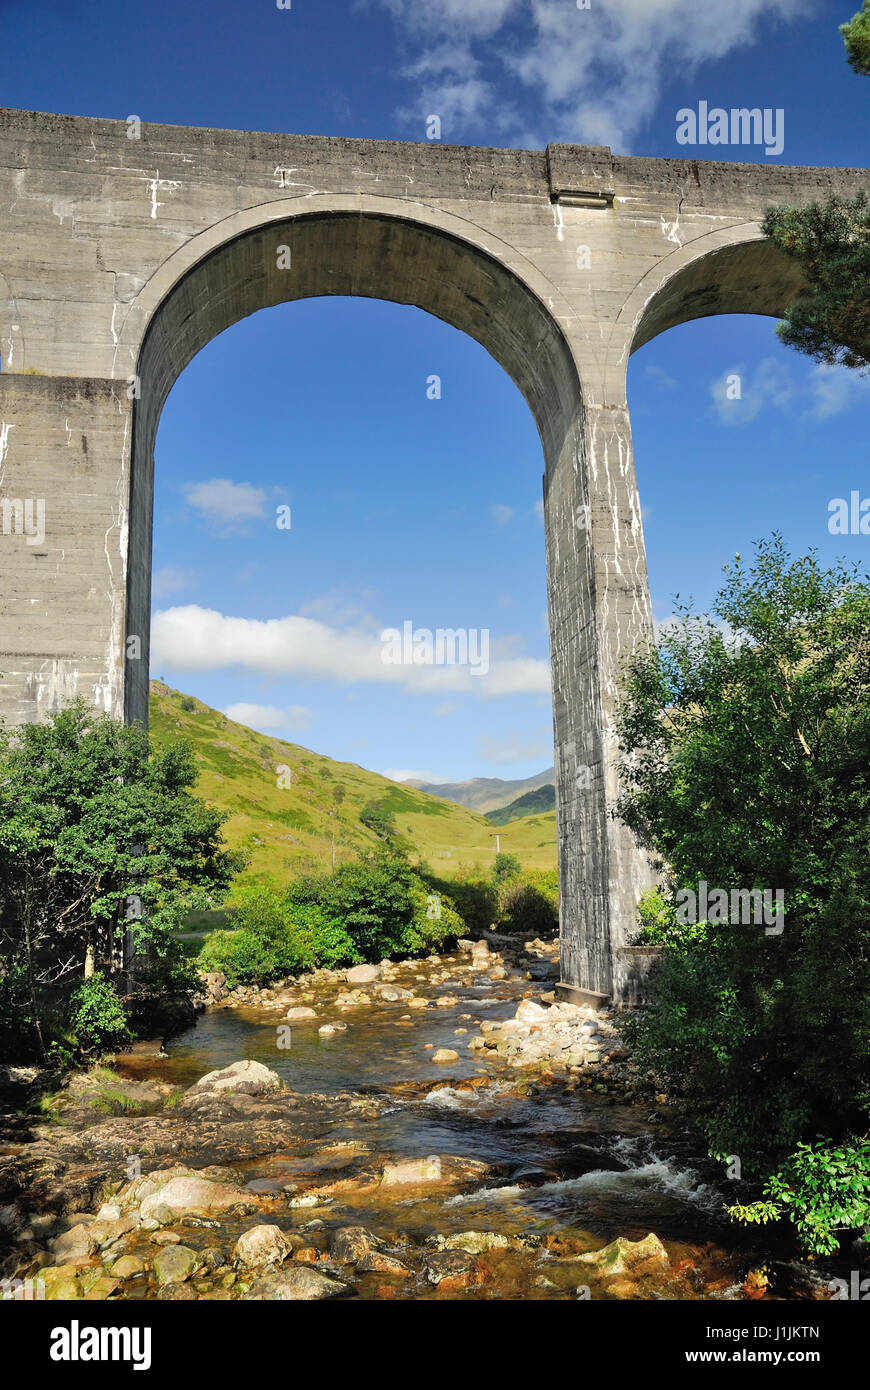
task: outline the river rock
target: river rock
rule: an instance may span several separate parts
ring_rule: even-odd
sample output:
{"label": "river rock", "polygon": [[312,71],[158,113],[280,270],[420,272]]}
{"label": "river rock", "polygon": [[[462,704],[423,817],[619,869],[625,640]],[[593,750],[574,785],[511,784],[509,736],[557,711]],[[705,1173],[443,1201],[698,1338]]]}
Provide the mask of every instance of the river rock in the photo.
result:
{"label": "river rock", "polygon": [[433,1053],[432,1061],[439,1064],[447,1064],[459,1061],[459,1053],[453,1049],[445,1048],[440,1048]]}
{"label": "river rock", "polygon": [[316,1010],[307,1006],[296,1006],[289,1009],[285,1016],[286,1020],[291,1021],[299,1021],[316,1018]]}
{"label": "river rock", "polygon": [[491,1231],[475,1231],[471,1230],[448,1236],[439,1234],[431,1238],[426,1242],[440,1250],[460,1250],[472,1255],[479,1255],[495,1249],[537,1249],[541,1244],[541,1237],[533,1235],[506,1235]]}
{"label": "river rock", "polygon": [[475,1256],[461,1250],[443,1250],[428,1256],[426,1266],[426,1277],[430,1283],[437,1286],[443,1284],[446,1290],[458,1289],[481,1282],[481,1276],[478,1270]]}
{"label": "river rock", "polygon": [[515,1015],[515,1019],[525,1022],[539,1022],[547,1019],[549,1015],[549,1009],[546,1008],[532,1000],[523,1000],[518,1006]]}
{"label": "river rock", "polygon": [[295,1262],[283,1266],[278,1270],[257,1278],[243,1299],[249,1301],[279,1300],[284,1301],[307,1301],[351,1296],[355,1291],[346,1284],[307,1265]]}
{"label": "river rock", "polygon": [[196,1301],[198,1296],[195,1290],[190,1283],[174,1281],[159,1287],[155,1298],[161,1301]]}
{"label": "river rock", "polygon": [[243,1233],[237,1242],[233,1252],[235,1258],[240,1264],[252,1268],[281,1264],[292,1252],[292,1246],[278,1226],[273,1224],[260,1224]]}
{"label": "river rock", "polygon": [[670,1264],[666,1249],[655,1234],[651,1233],[636,1243],[620,1237],[599,1250],[579,1255],[578,1261],[594,1266],[602,1275],[623,1275],[650,1261],[661,1266]]}
{"label": "river rock", "polygon": [[44,1295],[46,1300],[76,1300],[81,1298],[83,1292],[77,1278],[78,1272],[77,1267],[70,1265],[44,1267],[37,1276],[44,1282]]}
{"label": "river rock", "polygon": [[386,1164],[382,1172],[381,1181],[383,1185],[416,1184],[442,1180],[442,1168],[440,1156],[435,1155],[424,1158],[400,1160],[394,1164]]}
{"label": "river rock", "polygon": [[85,1299],[89,1301],[106,1301],[120,1286],[120,1280],[104,1275],[98,1270],[90,1270],[83,1276],[81,1281]]}
{"label": "river rock", "polygon": [[113,1278],[121,1280],[137,1277],[145,1272],[145,1263],[137,1257],[129,1254],[122,1256],[111,1265],[111,1273]]}
{"label": "river rock", "polygon": [[333,1235],[330,1242],[329,1251],[333,1260],[340,1264],[355,1264],[369,1252],[375,1242],[369,1232],[363,1226],[353,1226],[339,1229]]}
{"label": "river rock", "polygon": [[86,1257],[96,1251],[99,1243],[88,1225],[78,1224],[57,1237],[52,1243],[52,1250],[54,1255],[60,1263],[70,1263],[77,1259]]}
{"label": "river rock", "polygon": [[174,1283],[181,1283],[189,1279],[200,1266],[200,1258],[196,1251],[184,1245],[175,1245],[162,1248],[155,1257],[153,1267],[154,1276],[159,1286]]}
{"label": "river rock", "polygon": [[239,1093],[256,1096],[283,1090],[284,1084],[280,1077],[273,1071],[259,1062],[251,1060],[243,1060],[221,1069],[208,1073],[187,1090],[186,1096],[217,1095],[225,1093]]}
{"label": "river rock", "polygon": [[399,1276],[407,1276],[412,1272],[408,1266],[398,1259],[377,1250],[371,1250],[357,1264],[356,1268],[358,1273],[376,1273]]}
{"label": "river rock", "polygon": [[192,1175],[173,1177],[156,1191],[142,1200],[140,1211],[142,1219],[149,1218],[152,1212],[162,1207],[174,1213],[186,1211],[195,1208],[208,1211],[240,1206],[250,1206],[250,1194],[241,1189],[226,1183],[201,1178]]}
{"label": "river rock", "polygon": [[381,973],[381,967],[373,964],[361,964],[352,967],[345,971],[345,978],[348,983],[355,985],[369,984],[377,980]]}

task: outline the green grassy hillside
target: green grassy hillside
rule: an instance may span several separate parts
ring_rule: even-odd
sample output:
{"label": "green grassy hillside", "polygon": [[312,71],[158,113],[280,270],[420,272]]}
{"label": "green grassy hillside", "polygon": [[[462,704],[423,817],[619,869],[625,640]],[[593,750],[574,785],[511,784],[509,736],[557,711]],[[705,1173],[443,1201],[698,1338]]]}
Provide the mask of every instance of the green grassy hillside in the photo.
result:
{"label": "green grassy hillside", "polygon": [[555,788],[551,782],[524,794],[506,806],[485,813],[485,818],[495,825],[503,826],[518,819],[555,809]]}
{"label": "green grassy hillside", "polygon": [[[350,763],[339,763],[301,747],[253,731],[200,702],[152,680],[150,703],[150,731],[157,746],[182,736],[193,744],[199,768],[198,793],[212,804],[231,813],[224,827],[225,840],[233,847],[242,847],[249,856],[248,874],[292,877],[314,868],[324,868],[348,858],[377,843],[375,835],[359,822],[360,811],[370,800],[384,801],[395,816],[397,831],[439,875],[447,877],[476,864],[488,871],[496,854],[493,827],[482,815],[407,785],[400,785]],[[514,821],[501,834],[501,848],[517,855],[527,868],[555,868],[555,815],[551,812]],[[336,802],[335,787],[343,790],[343,799]]]}

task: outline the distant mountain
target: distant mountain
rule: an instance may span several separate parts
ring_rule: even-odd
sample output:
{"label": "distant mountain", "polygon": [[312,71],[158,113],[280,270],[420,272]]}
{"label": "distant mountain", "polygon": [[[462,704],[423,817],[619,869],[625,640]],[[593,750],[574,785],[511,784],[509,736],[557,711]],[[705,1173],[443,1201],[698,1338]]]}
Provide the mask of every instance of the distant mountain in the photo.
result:
{"label": "distant mountain", "polygon": [[555,788],[553,783],[548,783],[525,793],[507,805],[485,813],[485,818],[496,825],[503,825],[522,817],[555,810]]}
{"label": "distant mountain", "polygon": [[554,783],[554,766],[525,779],[474,778],[463,782],[436,784],[414,781],[406,783],[430,794],[467,807],[482,814],[507,806],[526,792],[533,791],[549,783]]}

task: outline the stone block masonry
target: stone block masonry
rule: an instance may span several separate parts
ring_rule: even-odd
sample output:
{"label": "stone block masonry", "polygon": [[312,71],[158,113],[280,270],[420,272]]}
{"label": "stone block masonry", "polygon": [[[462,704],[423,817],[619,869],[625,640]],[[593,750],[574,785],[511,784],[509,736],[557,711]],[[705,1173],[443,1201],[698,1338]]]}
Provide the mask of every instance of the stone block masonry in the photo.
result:
{"label": "stone block masonry", "polygon": [[[263,306],[323,294],[362,295],[416,305],[472,335],[499,361],[525,395],[541,435],[553,688],[563,985],[621,999],[631,984],[624,943],[650,871],[629,835],[608,815],[618,794],[613,721],[621,661],[651,633],[651,613],[625,385],[627,359],[634,349],[678,322],[718,313],[781,314],[800,286],[795,269],[761,238],[760,225],[766,206],[854,193],[870,183],[868,171],[613,156],[608,148],[550,144],[546,151],[505,150],[163,126],[0,109],[0,503],[8,501],[0,528],[0,713],[12,723],[38,719],[78,695],[128,720],[147,717],[154,438],[165,397],[184,366],[215,334]],[[44,502],[45,535],[24,534],[14,502]]]}

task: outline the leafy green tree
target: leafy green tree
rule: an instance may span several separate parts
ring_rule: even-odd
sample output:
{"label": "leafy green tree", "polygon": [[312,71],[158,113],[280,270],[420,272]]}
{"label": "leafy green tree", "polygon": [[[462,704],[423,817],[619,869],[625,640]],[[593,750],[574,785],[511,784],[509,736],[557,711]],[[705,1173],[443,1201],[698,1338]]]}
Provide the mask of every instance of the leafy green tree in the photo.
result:
{"label": "leafy green tree", "polygon": [[68,1021],[73,1041],[83,1055],[97,1054],[102,1051],[118,1050],[130,1037],[124,1006],[113,983],[98,973],[82,981],[73,992],[69,1002]]}
{"label": "leafy green tree", "polygon": [[198,962],[202,970],[224,971],[231,989],[240,984],[262,982],[322,966],[331,968],[356,963],[362,959],[344,925],[315,901],[294,901],[290,894],[271,880],[249,881],[238,884],[229,914],[232,930],[212,932],[204,944]]}
{"label": "leafy green tree", "polygon": [[[799,1184],[807,1174],[795,1158],[798,1144],[847,1145],[866,1132],[870,1105],[870,1001],[866,988],[870,947],[870,586],[845,565],[823,570],[813,555],[793,562],[776,536],[758,546],[755,564],[747,571],[738,556],[712,609],[718,624],[682,608],[682,618],[653,649],[638,654],[628,666],[620,724],[623,793],[617,810],[659,867],[661,890],[644,904],[645,938],[665,948],[653,977],[654,1003],[628,1024],[639,1057],[669,1088],[682,1093],[703,1112],[714,1152],[740,1155],[746,1173],[768,1178],[779,1167]],[[711,920],[681,924],[677,905],[704,880],[711,889],[784,891],[784,929]],[[810,1210],[813,1194],[795,1187],[789,1210]]]}
{"label": "leafy green tree", "polygon": [[857,74],[870,75],[870,0],[863,0],[862,7],[848,22],[840,26],[840,32],[843,37],[850,65]]}
{"label": "leafy green tree", "polygon": [[395,816],[389,809],[385,800],[371,800],[361,810],[359,818],[362,824],[373,831],[382,841],[388,842],[396,836]]}
{"label": "leafy green tree", "polygon": [[521,862],[517,856],[506,852],[500,852],[496,854],[493,866],[493,881],[497,887],[518,876],[522,870]]}
{"label": "leafy green tree", "polygon": [[781,252],[799,264],[806,282],[806,290],[788,308],[776,331],[784,343],[827,365],[840,364],[864,372],[870,369],[870,207],[863,189],[851,199],[831,196],[825,204],[814,202],[803,208],[789,207],[767,209],[761,230]]}
{"label": "leafy green tree", "polygon": [[151,975],[171,972],[179,954],[174,934],[189,909],[214,905],[241,861],[222,847],[219,831],[225,817],[191,794],[197,775],[192,750],[182,742],[152,754],[145,730],[92,714],[81,699],[42,723],[0,730],[0,971],[25,986],[28,1003],[27,1030],[17,1044],[45,1055],[44,1019],[82,978],[99,973],[116,980],[123,969],[123,940],[148,948]]}

